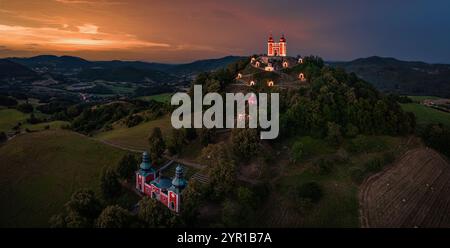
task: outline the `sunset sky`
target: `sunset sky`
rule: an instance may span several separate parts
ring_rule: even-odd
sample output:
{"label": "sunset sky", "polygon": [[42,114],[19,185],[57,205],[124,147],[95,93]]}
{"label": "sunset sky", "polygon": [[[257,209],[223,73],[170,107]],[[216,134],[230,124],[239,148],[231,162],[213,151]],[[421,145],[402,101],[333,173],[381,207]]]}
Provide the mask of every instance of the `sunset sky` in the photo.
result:
{"label": "sunset sky", "polygon": [[318,55],[328,60],[347,60],[375,55],[395,57],[400,59],[450,63],[450,1],[446,0],[327,0],[302,1],[280,0],[223,0],[219,1],[207,0],[14,0],[0,0],[0,57],[18,56],[22,57],[42,54],[71,55],[93,60],[138,60],[175,63],[231,55],[247,55],[266,52],[266,42],[269,32],[278,38],[282,33],[286,34],[289,55]]}

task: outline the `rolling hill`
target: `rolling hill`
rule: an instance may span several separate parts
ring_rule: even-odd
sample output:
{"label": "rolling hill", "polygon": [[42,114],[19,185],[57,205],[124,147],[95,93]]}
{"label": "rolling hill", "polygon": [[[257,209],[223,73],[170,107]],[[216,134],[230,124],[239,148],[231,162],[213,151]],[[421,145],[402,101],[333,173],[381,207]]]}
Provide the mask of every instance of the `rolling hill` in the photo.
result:
{"label": "rolling hill", "polygon": [[60,131],[47,131],[24,134],[17,137],[0,147],[0,188],[0,227],[46,227],[51,216],[61,211],[73,192],[81,188],[90,188],[99,192],[99,177],[101,169],[105,166],[114,166],[125,152],[72,132],[58,130]]}
{"label": "rolling hill", "polygon": [[429,64],[422,62],[412,62],[402,61],[392,58],[375,57],[357,59],[349,62],[330,62],[332,66],[344,68],[347,72],[354,72],[356,75],[372,84],[379,90],[387,92],[393,92],[408,95],[429,95],[445,97],[450,97],[450,65],[442,64]]}
{"label": "rolling hill", "polygon": [[6,59],[0,59],[0,80],[2,80],[16,78],[24,79],[33,78],[37,77],[37,73],[36,73],[30,69],[25,66],[22,65],[11,61]]}
{"label": "rolling hill", "polygon": [[43,55],[27,58],[9,58],[10,60],[28,67],[31,68],[39,68],[46,67],[50,69],[64,69],[85,68],[90,67],[92,63],[79,57],[67,56]]}
{"label": "rolling hill", "polygon": [[136,61],[122,61],[118,60],[108,61],[89,61],[78,57],[68,56],[42,55],[28,58],[8,58],[9,60],[27,67],[35,69],[43,69],[51,71],[57,71],[61,72],[68,71],[72,71],[75,69],[79,71],[90,69],[105,70],[105,74],[111,71],[122,70],[125,68],[133,68],[141,73],[147,71],[157,71],[178,76],[197,74],[201,72],[215,70],[225,66],[243,57],[235,56],[227,56],[222,58],[201,60],[195,61],[190,63],[178,64],[171,64]]}

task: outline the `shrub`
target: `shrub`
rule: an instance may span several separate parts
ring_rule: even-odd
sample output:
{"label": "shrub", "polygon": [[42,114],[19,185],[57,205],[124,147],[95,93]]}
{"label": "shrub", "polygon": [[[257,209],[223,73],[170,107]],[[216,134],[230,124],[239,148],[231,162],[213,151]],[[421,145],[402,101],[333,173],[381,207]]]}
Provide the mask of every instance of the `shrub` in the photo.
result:
{"label": "shrub", "polygon": [[358,184],[362,183],[365,178],[365,174],[363,170],[360,168],[352,168],[350,171],[350,176],[352,180],[353,181]]}
{"label": "shrub", "polygon": [[16,106],[18,102],[14,98],[7,96],[0,95],[0,105],[8,107]]}
{"label": "shrub", "polygon": [[118,173],[119,178],[127,180],[128,179],[133,177],[135,171],[137,170],[138,166],[138,162],[133,154],[125,154],[121,159],[117,165],[116,169],[117,175]]}
{"label": "shrub", "polygon": [[380,158],[373,158],[366,162],[364,166],[365,168],[366,173],[375,173],[381,171],[384,165],[384,161]]}
{"label": "shrub", "polygon": [[345,135],[348,137],[352,138],[356,136],[357,134],[358,136],[359,131],[357,127],[350,123],[346,125],[345,131]]}
{"label": "shrub", "polygon": [[106,200],[111,200],[119,196],[121,192],[122,187],[119,181],[119,177],[114,169],[112,168],[105,167],[102,171],[100,179],[100,187],[102,195]]}
{"label": "shrub", "polygon": [[17,107],[18,110],[24,113],[29,113],[33,112],[34,109],[32,105],[28,103],[22,103],[24,104],[19,104]]}
{"label": "shrub", "polygon": [[334,166],[333,161],[326,159],[319,159],[319,160],[314,162],[313,165],[312,169],[314,173],[316,173],[320,175],[327,175],[331,173],[333,169]]}
{"label": "shrub", "polygon": [[350,152],[355,153],[378,151],[382,151],[382,150],[386,149],[386,145],[384,141],[379,137],[373,137],[362,135],[358,135],[349,142],[348,149]]}
{"label": "shrub", "polygon": [[321,187],[318,183],[314,182],[309,182],[301,185],[297,188],[297,195],[300,200],[309,200],[313,203],[315,203],[319,202],[323,195],[322,189]]}
{"label": "shrub", "polygon": [[0,143],[3,143],[7,141],[7,134],[6,136],[5,132],[0,132]]}
{"label": "shrub", "polygon": [[236,157],[241,161],[245,162],[257,154],[260,148],[260,141],[257,130],[248,128],[249,129],[235,129],[232,131],[232,135],[231,139],[233,152]]}
{"label": "shrub", "polygon": [[126,118],[125,123],[128,128],[135,126],[141,123],[144,119],[143,120],[142,116],[138,115],[131,115]]}
{"label": "shrub", "polygon": [[305,155],[304,146],[304,144],[300,141],[296,141],[298,142],[295,142],[292,148],[292,156],[295,162],[297,162],[303,159]]}

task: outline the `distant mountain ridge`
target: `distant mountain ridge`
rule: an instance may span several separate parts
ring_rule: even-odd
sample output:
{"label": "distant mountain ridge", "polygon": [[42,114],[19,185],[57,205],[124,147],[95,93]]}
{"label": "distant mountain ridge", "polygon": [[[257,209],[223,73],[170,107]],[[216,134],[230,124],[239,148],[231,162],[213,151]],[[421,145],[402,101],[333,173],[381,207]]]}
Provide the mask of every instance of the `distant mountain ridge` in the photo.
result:
{"label": "distant mountain ridge", "polygon": [[11,61],[7,59],[0,59],[0,80],[4,79],[21,78],[23,79],[34,78],[38,77],[37,73],[27,67],[17,63]]}
{"label": "distant mountain ridge", "polygon": [[348,62],[329,62],[330,65],[343,68],[348,72],[354,72],[356,75],[372,84],[379,90],[387,92],[393,92],[401,94],[414,95],[430,95],[444,97],[450,97],[450,65],[446,64],[430,64],[422,62],[411,62],[398,60],[394,58],[389,58],[375,56],[371,57],[358,59]]}
{"label": "distant mountain ridge", "polygon": [[189,63],[177,64],[173,64],[157,63],[137,61],[122,61],[118,60],[108,61],[90,61],[77,57],[67,56],[41,55],[28,58],[19,58],[15,57],[7,59],[13,62],[35,69],[44,68],[51,70],[72,70],[77,69],[81,70],[92,69],[100,70],[102,69],[133,68],[140,70],[150,70],[159,71],[175,75],[176,76],[182,76],[196,74],[201,72],[215,70],[244,57],[232,56],[227,56],[222,58],[214,59],[200,60]]}

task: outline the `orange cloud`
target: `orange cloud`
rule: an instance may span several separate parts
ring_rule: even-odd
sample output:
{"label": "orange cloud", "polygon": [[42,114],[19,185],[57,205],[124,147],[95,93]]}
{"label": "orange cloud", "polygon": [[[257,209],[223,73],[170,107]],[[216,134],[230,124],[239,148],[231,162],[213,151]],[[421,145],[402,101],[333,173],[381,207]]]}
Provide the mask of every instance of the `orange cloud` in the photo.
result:
{"label": "orange cloud", "polygon": [[99,0],[56,0],[54,1],[59,3],[66,4],[79,4],[102,5],[109,5],[122,4],[122,2],[117,1]]}
{"label": "orange cloud", "polygon": [[28,50],[33,50],[37,47],[44,47],[49,50],[62,51],[91,50],[112,50],[121,49],[144,48],[170,48],[170,44],[164,43],[152,42],[139,39],[132,35],[126,34],[119,34],[99,33],[97,26],[90,24],[86,24],[82,26],[78,26],[78,32],[74,31],[58,29],[58,28],[14,26],[0,24],[0,33],[2,33],[2,38],[0,41],[0,45],[15,49]]}
{"label": "orange cloud", "polygon": [[89,34],[97,34],[98,32],[98,26],[90,24],[85,24],[81,26],[77,26],[77,29],[78,27],[80,33]]}

